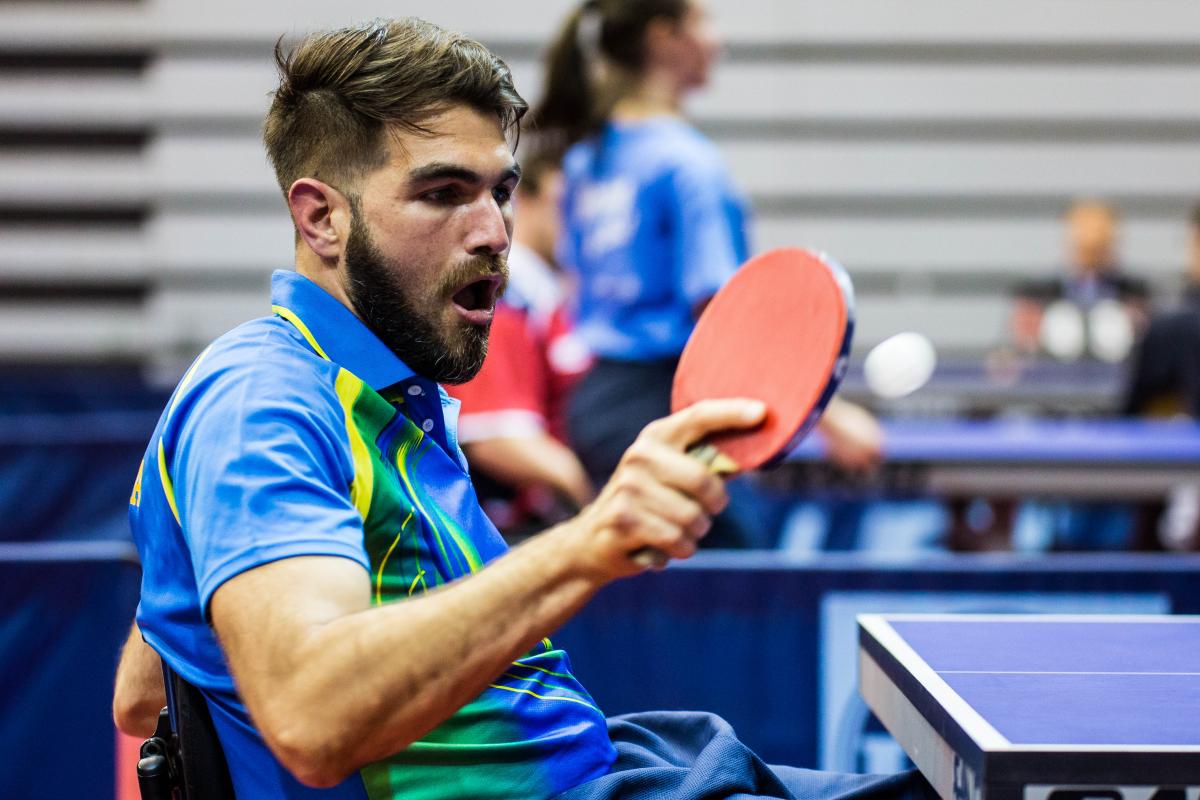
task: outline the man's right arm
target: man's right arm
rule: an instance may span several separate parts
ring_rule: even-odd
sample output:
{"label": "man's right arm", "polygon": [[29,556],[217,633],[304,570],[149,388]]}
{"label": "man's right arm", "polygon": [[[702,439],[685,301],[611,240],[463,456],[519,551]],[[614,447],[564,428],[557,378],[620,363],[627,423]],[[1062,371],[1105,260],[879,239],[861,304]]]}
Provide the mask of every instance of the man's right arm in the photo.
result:
{"label": "man's right arm", "polygon": [[485,689],[508,664],[566,621],[606,582],[641,571],[629,554],[650,546],[674,558],[688,558],[727,499],[722,483],[684,451],[711,431],[757,425],[764,409],[756,402],[727,400],[703,402],[646,428],[595,501],[577,517],[524,544],[469,577],[406,601],[372,607],[369,574],[348,558],[300,557],[278,560],[237,575],[216,589],[211,602],[211,618],[246,706],[273,752],[301,781],[316,786],[332,786],[362,766],[407,747]]}

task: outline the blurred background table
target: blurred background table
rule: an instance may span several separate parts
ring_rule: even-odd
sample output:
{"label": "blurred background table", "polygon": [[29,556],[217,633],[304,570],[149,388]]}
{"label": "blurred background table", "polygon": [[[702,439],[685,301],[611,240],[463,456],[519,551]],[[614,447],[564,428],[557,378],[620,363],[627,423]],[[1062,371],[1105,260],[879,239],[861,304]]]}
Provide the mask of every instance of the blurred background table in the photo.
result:
{"label": "blurred background table", "polygon": [[1111,416],[1119,411],[1122,403],[1127,366],[1091,360],[1064,363],[1046,359],[1024,359],[994,354],[988,357],[942,357],[929,382],[918,392],[906,398],[884,400],[871,393],[865,381],[861,363],[852,362],[842,385],[841,395],[890,416],[968,417],[972,418],[1019,414],[1053,417],[1074,416]]}

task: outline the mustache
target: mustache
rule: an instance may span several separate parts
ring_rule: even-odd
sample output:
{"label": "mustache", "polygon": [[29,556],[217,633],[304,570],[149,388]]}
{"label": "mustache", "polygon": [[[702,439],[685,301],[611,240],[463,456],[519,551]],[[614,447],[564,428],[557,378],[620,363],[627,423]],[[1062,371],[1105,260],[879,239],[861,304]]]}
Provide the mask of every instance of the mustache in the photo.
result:
{"label": "mustache", "polygon": [[508,285],[509,272],[506,254],[491,254],[472,256],[456,265],[445,277],[442,283],[444,293],[454,293],[465,285],[480,279],[498,277],[500,278],[497,297],[502,297]]}

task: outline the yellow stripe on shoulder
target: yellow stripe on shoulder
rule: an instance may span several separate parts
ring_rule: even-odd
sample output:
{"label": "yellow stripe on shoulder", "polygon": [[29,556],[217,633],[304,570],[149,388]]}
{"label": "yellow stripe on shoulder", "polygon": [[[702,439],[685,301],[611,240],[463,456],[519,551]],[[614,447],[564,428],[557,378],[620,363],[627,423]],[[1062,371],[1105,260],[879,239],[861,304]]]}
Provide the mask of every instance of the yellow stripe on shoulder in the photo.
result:
{"label": "yellow stripe on shoulder", "polygon": [[179,513],[177,508],[173,484],[167,469],[165,450],[161,436],[158,442],[157,456],[159,476],[168,504],[177,523],[181,523]]}
{"label": "yellow stripe on shoulder", "polygon": [[139,464],[139,466],[131,494],[129,504],[140,508],[144,467],[144,458]]}
{"label": "yellow stripe on shoulder", "polygon": [[212,349],[211,343],[197,357],[181,379],[175,391],[175,395],[170,405],[167,415],[168,419],[171,417],[184,393],[192,381],[199,366]]}
{"label": "yellow stripe on shoulder", "polygon": [[363,391],[364,385],[362,380],[343,368],[339,370],[335,383],[335,390],[344,411],[345,423],[354,466],[354,476],[350,489],[351,500],[365,522],[371,505],[374,479],[372,462],[366,442],[354,422],[353,412],[355,403]]}
{"label": "yellow stripe on shoulder", "polygon": [[[157,452],[158,471],[162,487],[169,506],[177,523],[181,522],[177,507],[173,484],[168,468],[163,438],[159,436]],[[178,385],[166,415],[168,421],[172,417],[180,400],[193,379],[198,368],[212,349],[211,344],[200,353],[181,379]],[[140,466],[135,493],[140,503],[142,470]]]}
{"label": "yellow stripe on shoulder", "polygon": [[292,311],[284,306],[276,305],[272,305],[273,312],[291,323],[297,328],[320,357],[327,361],[331,360],[319,344],[305,323]]}

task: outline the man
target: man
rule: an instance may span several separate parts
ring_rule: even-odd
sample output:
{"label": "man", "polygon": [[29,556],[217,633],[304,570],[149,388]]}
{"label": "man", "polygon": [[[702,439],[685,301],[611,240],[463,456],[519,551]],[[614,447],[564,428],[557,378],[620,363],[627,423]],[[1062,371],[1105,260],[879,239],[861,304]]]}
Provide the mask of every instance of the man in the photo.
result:
{"label": "man", "polygon": [[488,355],[477,377],[447,390],[462,403],[458,437],[468,458],[477,491],[487,514],[510,542],[541,531],[548,522],[560,522],[566,509],[581,509],[595,494],[582,464],[565,443],[565,403],[571,387],[591,363],[586,347],[573,331],[567,307],[567,281],[553,260],[559,234],[562,176],[556,154],[542,148],[522,158],[522,178],[514,199],[517,213],[508,261],[511,276],[504,299],[497,305],[490,336]]}
{"label": "man", "polygon": [[[736,747],[727,727],[709,717],[652,732],[632,720],[607,721],[572,673],[565,654],[545,638],[607,582],[640,571],[629,554],[646,546],[686,559],[726,501],[723,484],[683,453],[710,431],[757,425],[765,410],[754,400],[708,401],[648,426],[599,495],[581,514],[509,553],[475,500],[455,436],[455,405],[436,384],[470,379],[483,361],[494,303],[504,283],[512,220],[511,195],[520,175],[508,140],[525,109],[504,64],[476,42],[419,21],[405,20],[311,36],[279,60],[282,78],[266,122],[264,138],[296,227],[296,271],[273,275],[273,317],[251,321],[213,342],[184,375],[154,433],[131,498],[131,522],[144,567],[141,606],[122,664],[114,705],[123,728],[145,730],[149,720],[136,720],[154,661],[140,637],[183,679],[203,691],[240,798],[547,798],[565,791],[581,796],[635,796],[655,761],[683,759],[684,745]],[[713,776],[774,792],[782,779],[747,754],[740,772],[724,759]],[[869,785],[903,791],[907,776],[883,780],[820,776],[821,785],[843,793]],[[690,769],[653,767],[654,786],[684,785]]]}
{"label": "man", "polygon": [[[1046,344],[1043,320],[1048,307],[1062,300],[1081,312],[1087,313],[1102,301],[1114,301],[1122,305],[1132,327],[1139,327],[1145,315],[1149,292],[1146,282],[1124,273],[1118,266],[1117,249],[1118,215],[1112,206],[1099,200],[1082,199],[1072,202],[1063,215],[1069,263],[1065,274],[1058,278],[1026,282],[1016,288],[1011,327],[1013,342],[1019,351],[1032,354],[1044,349]],[[1080,345],[1087,343],[1080,337]]]}
{"label": "man", "polygon": [[[1123,415],[1165,418],[1184,416],[1200,421],[1200,205],[1196,205],[1190,213],[1188,267],[1184,279],[1183,302],[1180,308],[1157,314],[1151,319],[1144,336],[1134,351],[1124,390]],[[1165,502],[1152,502],[1139,505],[1135,526],[1135,546],[1141,549],[1200,550],[1200,485],[1193,483],[1174,487]]]}
{"label": "man", "polygon": [[1185,280],[1182,308],[1154,316],[1135,353],[1126,389],[1123,409],[1125,414],[1164,417],[1184,414],[1200,420],[1200,204],[1192,210],[1189,220],[1189,262]]}

